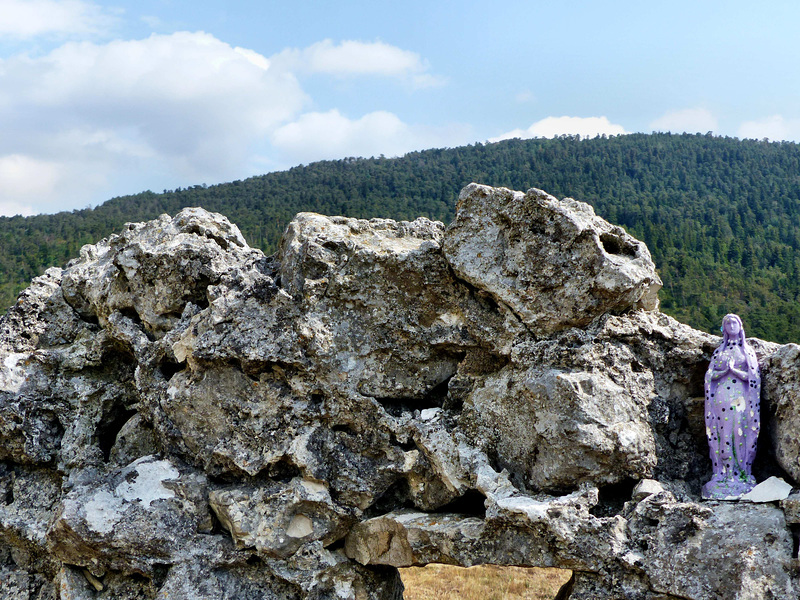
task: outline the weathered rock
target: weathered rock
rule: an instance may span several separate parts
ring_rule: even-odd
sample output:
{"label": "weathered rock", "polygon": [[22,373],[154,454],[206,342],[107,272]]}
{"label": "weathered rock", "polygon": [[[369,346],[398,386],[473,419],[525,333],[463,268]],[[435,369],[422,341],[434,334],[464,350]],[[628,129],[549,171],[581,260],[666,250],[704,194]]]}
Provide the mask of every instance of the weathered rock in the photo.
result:
{"label": "weathered rock", "polygon": [[473,296],[468,288],[455,279],[441,251],[443,225],[420,218],[410,224],[376,219],[368,221],[330,217],[301,212],[289,226],[282,242],[279,256],[281,286],[307,308],[303,321],[308,330],[308,353],[317,365],[316,379],[349,394],[359,394],[375,399],[416,401],[426,409],[425,398],[454,375],[466,349],[491,344],[490,349],[503,353],[516,327],[485,302]]}
{"label": "weathered rock", "polygon": [[345,509],[333,503],[326,485],[312,480],[296,478],[286,484],[275,483],[259,488],[226,488],[212,491],[209,499],[210,505],[224,526],[231,534],[235,543],[242,548],[254,548],[260,553],[279,558],[286,558],[294,554],[305,544],[320,540],[326,547],[344,536],[355,521],[354,511]]}
{"label": "weathered rock", "polygon": [[793,598],[796,588],[790,573],[792,539],[779,508],[744,504],[708,503],[678,503],[668,491],[649,496],[639,503],[632,502],[620,516],[596,519],[589,511],[598,501],[597,490],[588,489],[565,497],[537,500],[523,496],[503,499],[490,509],[485,520],[461,515],[394,512],[363,522],[353,528],[346,542],[346,553],[363,564],[383,564],[403,566],[436,562],[466,566],[483,563],[529,566],[554,566],[582,572],[569,597],[588,598],[590,590],[612,598],[787,598]]}
{"label": "weathered rock", "polygon": [[[504,498],[491,505],[484,519],[460,514],[396,511],[362,522],[353,528],[346,541],[345,550],[348,555],[363,564],[385,564],[399,567],[432,563],[441,563],[468,566],[485,563],[527,566],[568,566],[574,554],[582,554],[584,561],[597,561],[595,568],[602,564],[601,554],[609,552],[616,546],[619,526],[625,522],[621,519],[600,521],[589,514],[589,510],[597,501],[597,488],[586,487],[580,491],[564,497],[539,500],[524,496]],[[605,539],[594,539],[592,546],[581,547],[574,535],[585,520],[591,520],[594,534]],[[597,552],[598,557],[588,557],[590,552]]]}
{"label": "weathered rock", "polygon": [[667,493],[649,497],[637,505],[629,519],[629,535],[635,544],[633,566],[641,569],[648,575],[650,587],[653,591],[682,598],[701,598],[711,600],[715,598],[790,598],[796,594],[796,583],[790,574],[792,537],[786,526],[782,511],[770,506],[741,503],[676,503]]}
{"label": "weathered rock", "polygon": [[800,349],[797,344],[787,344],[770,356],[765,368],[767,372],[763,379],[763,399],[762,416],[765,411],[769,435],[774,448],[775,457],[780,465],[796,482],[800,482]]}
{"label": "weathered rock", "polygon": [[547,334],[566,327],[586,325],[595,317],[608,312],[622,312],[632,307],[654,310],[658,307],[657,293],[661,284],[646,246],[625,232],[596,216],[590,205],[570,199],[558,200],[540,190],[532,189],[525,194],[505,189],[472,184],[463,189],[458,200],[456,220],[448,227],[444,244],[445,255],[458,275],[510,307],[534,332]]}
{"label": "weathered rock", "polygon": [[[435,407],[443,403],[447,384],[465,355],[487,345],[489,356],[507,351],[511,334],[522,329],[454,278],[439,248],[443,225],[420,219],[410,224],[379,220],[367,221],[302,214],[287,228],[276,273],[247,273],[237,289],[213,291],[210,308],[195,315],[171,347],[175,360],[189,367],[173,375],[152,412],[156,427],[183,449],[185,458],[215,472],[234,466],[251,475],[279,464],[287,456],[310,477],[331,482],[332,491],[350,498],[361,510],[369,506],[410,468],[404,450],[391,439],[403,434],[397,419],[409,409]],[[358,458],[367,447],[372,458],[367,462]],[[455,495],[434,494],[444,504]],[[419,499],[426,508],[438,500]],[[331,427],[320,428],[316,419],[323,420]],[[219,399],[218,389],[227,390]]]}
{"label": "weathered rock", "polygon": [[800,492],[793,492],[785,500],[780,501],[780,505],[784,512],[787,523],[796,524],[800,524]]}
{"label": "weathered rock", "polygon": [[123,232],[95,245],[82,247],[80,258],[70,263],[64,273],[61,287],[66,301],[84,318],[97,319],[104,324],[115,311],[132,319],[148,334],[158,337],[173,327],[188,303],[207,305],[207,286],[218,283],[231,270],[253,258],[255,251],[249,248],[238,229],[222,216],[213,216],[200,209],[185,209],[172,220],[166,215],[145,224],[128,224]]}
{"label": "weathered rock", "polygon": [[52,581],[60,567],[58,560],[50,554],[47,548],[45,536],[50,519],[59,502],[61,490],[61,479],[58,474],[46,469],[38,469],[17,465],[13,466],[0,462],[0,598],[25,599],[34,598],[43,600],[56,598]]}
{"label": "weathered rock", "polygon": [[65,565],[58,575],[57,582],[60,600],[93,600],[97,598],[103,599],[126,600],[153,600],[157,597],[158,591],[157,586],[152,579],[126,577],[116,573],[107,573],[98,578],[86,569]]}
{"label": "weathered rock", "polygon": [[56,589],[49,578],[40,573],[27,571],[18,567],[8,551],[4,548],[0,548],[0,596],[5,600],[54,600],[58,598]]}
{"label": "weathered rock", "polygon": [[[651,475],[656,462],[654,437],[647,419],[647,398],[653,394],[633,395],[602,372],[572,372],[531,366],[527,369],[508,367],[496,375],[486,378],[482,387],[475,390],[465,404],[464,424],[474,444],[485,447],[487,453],[496,453],[499,465],[518,477],[522,484],[533,489],[568,490],[583,481],[593,481],[604,484],[615,483],[627,477],[638,478]],[[570,469],[563,469],[564,463],[572,465]]]}
{"label": "weathered rock", "polygon": [[406,433],[417,448],[405,452],[404,472],[410,498],[414,505],[423,510],[435,510],[462,496],[471,489],[470,470],[462,461],[463,437],[459,432],[452,432],[446,412],[438,408],[429,408],[420,412],[418,419],[412,419],[400,433]]}
{"label": "weathered rock", "polygon": [[81,320],[65,301],[61,287],[62,269],[50,268],[43,275],[32,280],[31,285],[20,293],[17,303],[9,309],[0,321],[0,349],[5,357],[10,353],[26,353],[38,348],[50,348],[72,343],[79,335],[98,330],[91,324]]}
{"label": "weathered rock", "polygon": [[[139,225],[83,250],[80,258],[35,280],[0,324],[0,598],[53,599],[402,598],[397,566],[430,563],[554,566],[574,571],[560,598],[796,598],[799,590],[791,540],[799,512],[793,495],[776,505],[700,503],[698,493],[710,470],[703,421],[702,377],[718,340],[655,311],[658,281],[644,246],[576,201],[469,185],[450,229],[431,221],[360,220],[303,213],[291,223],[274,258],[247,247],[238,230],[223,217],[194,208]],[[751,340],[764,369],[764,422],[771,435],[756,466],[756,476],[782,475],[798,484],[796,347]]]}
{"label": "weathered rock", "polygon": [[490,375],[475,379],[472,392],[465,398],[459,424],[471,442],[497,458],[497,469],[507,468],[518,485],[547,490],[570,490],[583,481],[611,483],[654,475],[661,481],[680,480],[698,488],[707,468],[707,442],[703,424],[702,374],[707,366],[707,354],[714,349],[714,337],[692,330],[663,314],[638,310],[623,316],[602,316],[584,329],[569,329],[539,341],[524,340],[514,346],[508,366]]}
{"label": "weathered rock", "polygon": [[97,572],[111,570],[152,574],[156,565],[185,562],[196,552],[210,552],[213,548],[205,547],[201,534],[210,532],[212,528],[208,505],[205,477],[179,467],[168,460],[144,457],[103,478],[100,473],[76,473],[73,488],[64,498],[49,529],[47,536],[51,552],[65,563],[84,567]]}

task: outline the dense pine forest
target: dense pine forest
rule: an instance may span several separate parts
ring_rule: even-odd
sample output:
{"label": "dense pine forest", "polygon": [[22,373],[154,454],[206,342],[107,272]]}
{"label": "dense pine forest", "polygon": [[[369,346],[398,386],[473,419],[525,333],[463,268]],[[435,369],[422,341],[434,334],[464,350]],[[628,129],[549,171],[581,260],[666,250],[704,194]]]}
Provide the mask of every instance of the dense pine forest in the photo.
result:
{"label": "dense pine forest", "polygon": [[28,217],[0,218],[0,307],[9,306],[28,281],[49,266],[65,264],[85,243],[92,243],[120,229],[124,222],[148,220],[164,212],[173,214],[184,206],[199,206],[222,213],[238,224],[250,244],[273,253],[284,227],[296,212],[307,211],[361,217],[408,219],[423,216],[450,222],[459,190],[471,181],[522,190],[535,186],[559,197],[569,196],[591,203],[599,215],[624,227],[648,245],[665,285],[660,295],[663,311],[697,328],[717,333],[722,316],[731,311],[742,315],[748,335],[780,342],[800,340],[800,145],[725,138],[708,135],[634,134],[616,137],[587,139],[568,136],[554,139],[516,140],[410,153],[402,158],[348,159],[322,162],[231,183],[115,198],[94,209]]}

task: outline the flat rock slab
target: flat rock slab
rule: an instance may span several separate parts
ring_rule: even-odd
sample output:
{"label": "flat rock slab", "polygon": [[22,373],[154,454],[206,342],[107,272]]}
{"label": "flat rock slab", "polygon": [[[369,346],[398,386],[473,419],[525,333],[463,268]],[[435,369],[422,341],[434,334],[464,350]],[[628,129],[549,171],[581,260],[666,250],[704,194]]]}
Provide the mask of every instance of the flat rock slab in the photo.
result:
{"label": "flat rock slab", "polygon": [[742,496],[740,499],[757,503],[777,502],[788,498],[793,488],[781,478],[773,476],[755,486],[750,492]]}

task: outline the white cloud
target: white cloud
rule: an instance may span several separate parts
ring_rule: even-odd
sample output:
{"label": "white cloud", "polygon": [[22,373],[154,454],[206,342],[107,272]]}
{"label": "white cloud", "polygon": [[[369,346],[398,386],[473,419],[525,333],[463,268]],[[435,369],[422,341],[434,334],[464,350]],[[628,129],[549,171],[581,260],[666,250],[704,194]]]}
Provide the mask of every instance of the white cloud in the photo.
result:
{"label": "white cloud", "polygon": [[36,214],[36,211],[32,205],[28,204],[22,204],[15,202],[0,200],[0,216],[30,216]]}
{"label": "white cloud", "polygon": [[766,118],[744,122],[740,125],[738,132],[739,137],[744,138],[760,139],[767,138],[773,141],[794,140],[800,140],[800,120],[796,119],[787,119],[780,115],[774,115]]}
{"label": "white cloud", "polygon": [[42,35],[55,34],[96,34],[105,31],[113,21],[95,4],[78,0],[0,0],[0,35],[24,39]]}
{"label": "white cloud", "polygon": [[[106,44],[70,42],[37,59],[21,55],[0,62],[0,156],[23,155],[40,164],[55,164],[63,171],[81,171],[85,180],[98,184],[112,178],[121,180],[124,170],[137,169],[170,173],[172,178],[209,180],[240,176],[240,170],[253,146],[282,124],[293,118],[309,100],[292,74],[272,68],[268,59],[251,50],[231,47],[208,34],[180,32],[170,35],[154,35],[144,40],[116,41]],[[16,202],[35,196],[43,202],[67,197],[81,206],[86,204],[73,196],[87,192],[87,185],[58,191],[38,189],[37,177],[20,175],[14,188],[3,189],[3,201]],[[15,165],[22,174],[32,171]],[[62,208],[42,206],[43,211]]]}
{"label": "white cloud", "polygon": [[266,57],[252,50],[240,47],[235,47],[234,51],[244,57],[252,64],[266,71],[269,69],[271,63]]}
{"label": "white cloud", "polygon": [[560,135],[579,135],[583,137],[594,137],[598,135],[621,135],[627,133],[623,126],[611,123],[607,117],[574,117],[565,116],[561,117],[548,117],[534,123],[526,129],[515,129],[488,140],[494,142],[507,139],[518,138],[526,139],[539,137],[550,138]]}
{"label": "white cloud", "polygon": [[309,162],[317,160],[342,158],[348,156],[398,156],[417,149],[465,143],[471,134],[467,128],[458,126],[436,129],[408,125],[391,112],[375,111],[356,119],[347,118],[337,110],[325,111],[304,114],[294,122],[287,124],[276,130],[272,138],[273,145],[293,160],[299,162]]}
{"label": "white cloud", "polygon": [[716,118],[709,110],[702,108],[690,108],[681,110],[669,111],[649,124],[652,131],[667,131],[675,133],[705,133],[709,131],[716,131],[718,128],[718,123]]}
{"label": "white cloud", "polygon": [[418,86],[433,79],[424,61],[416,54],[379,42],[321,42],[303,50],[290,50],[268,57],[246,48],[233,47],[204,32],[179,32],[136,40],[119,40],[103,43],[70,41],[43,55],[21,54],[0,60],[0,195],[4,211],[53,212],[97,203],[116,194],[235,179],[260,171],[267,164],[274,170],[301,162],[346,156],[397,155],[420,148],[466,143],[473,138],[466,128],[457,126],[437,129],[406,124],[397,115],[379,110],[351,119],[334,110],[302,113],[311,103],[294,73],[323,73],[334,76],[390,77]]}
{"label": "white cloud", "polygon": [[2,193],[0,197],[0,215],[11,216],[18,214],[28,215],[33,213],[32,204],[40,198],[53,193],[61,178],[62,172],[60,166],[56,163],[38,160],[31,157],[18,154],[0,156],[0,189]]}
{"label": "white cloud", "polygon": [[312,71],[333,74],[352,74],[363,75],[368,74],[395,75],[426,70],[418,54],[380,42],[366,43],[357,41],[347,40],[336,45],[329,39],[317,43],[311,46],[304,51]]}
{"label": "white cloud", "polygon": [[6,196],[13,196],[21,199],[30,200],[43,193],[49,193],[60,178],[60,168],[56,163],[39,160],[31,157],[18,154],[0,156],[0,188]]}
{"label": "white cloud", "polygon": [[409,136],[409,128],[394,114],[382,111],[371,113],[352,121],[335,110],[322,113],[317,112],[304,114],[296,121],[283,126],[276,131],[272,137],[273,144],[295,157],[312,157],[305,160],[314,160],[326,158],[339,158],[345,156],[372,156],[380,154],[398,154],[405,145],[402,141]]}
{"label": "white cloud", "polygon": [[418,54],[379,41],[369,42],[346,40],[336,44],[329,38],[303,49],[288,49],[273,57],[277,61],[285,68],[301,72],[318,73],[341,77],[350,76],[382,76],[407,80],[417,87],[439,86],[444,80],[429,73],[429,66]]}

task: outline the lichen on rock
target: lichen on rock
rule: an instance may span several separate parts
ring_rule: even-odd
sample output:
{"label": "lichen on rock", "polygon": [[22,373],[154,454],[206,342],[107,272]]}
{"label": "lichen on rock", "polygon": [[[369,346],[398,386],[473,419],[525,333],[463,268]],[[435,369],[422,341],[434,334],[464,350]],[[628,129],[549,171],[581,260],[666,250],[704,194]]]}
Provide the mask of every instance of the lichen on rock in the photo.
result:
{"label": "lichen on rock", "polygon": [[[574,570],[563,598],[797,598],[797,493],[776,504],[756,505],[701,502],[698,493],[710,470],[703,426],[702,377],[718,338],[689,328],[658,312],[658,277],[645,245],[601,218],[582,202],[471,184],[461,193],[455,223],[354,219],[301,213],[290,223],[275,257],[248,247],[237,227],[221,216],[197,208],[136,225],[82,250],[80,257],[35,279],[0,323],[0,597],[42,599],[403,598],[397,567],[433,562],[557,567]],[[755,469],[798,485],[798,347],[752,340],[764,370],[764,423],[770,436]]]}

